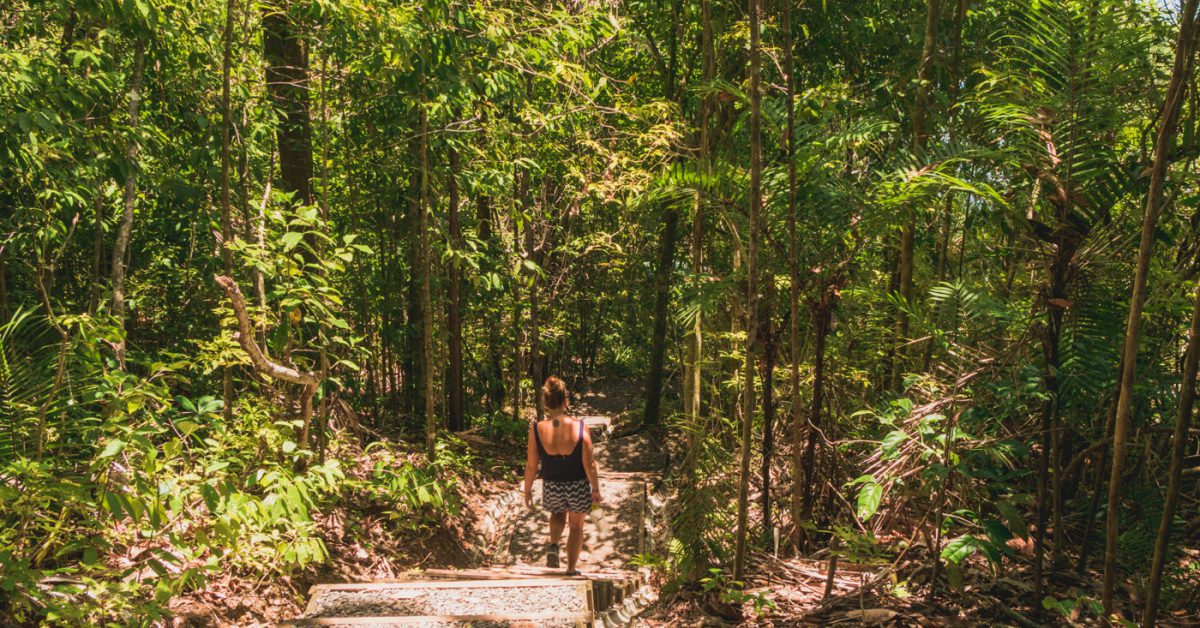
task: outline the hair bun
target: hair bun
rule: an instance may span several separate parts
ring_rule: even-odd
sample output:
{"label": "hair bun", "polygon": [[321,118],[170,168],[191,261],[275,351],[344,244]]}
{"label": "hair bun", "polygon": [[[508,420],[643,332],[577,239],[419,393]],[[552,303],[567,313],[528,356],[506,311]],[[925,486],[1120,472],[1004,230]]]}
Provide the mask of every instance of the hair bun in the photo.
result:
{"label": "hair bun", "polygon": [[567,400],[568,392],[566,385],[561,379],[555,376],[550,376],[545,381],[541,389],[542,402],[544,407],[550,409],[561,409],[565,408]]}

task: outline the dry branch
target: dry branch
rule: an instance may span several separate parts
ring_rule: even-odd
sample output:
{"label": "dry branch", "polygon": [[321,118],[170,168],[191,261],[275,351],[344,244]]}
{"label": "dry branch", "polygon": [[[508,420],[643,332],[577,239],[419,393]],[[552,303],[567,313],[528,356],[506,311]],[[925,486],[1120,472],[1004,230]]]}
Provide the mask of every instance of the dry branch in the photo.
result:
{"label": "dry branch", "polygon": [[235,314],[238,330],[234,335],[249,357],[256,370],[275,379],[309,387],[316,387],[320,382],[320,378],[316,373],[304,371],[274,362],[266,357],[254,340],[253,330],[244,298],[236,282],[229,277],[214,274],[214,279],[225,291]]}

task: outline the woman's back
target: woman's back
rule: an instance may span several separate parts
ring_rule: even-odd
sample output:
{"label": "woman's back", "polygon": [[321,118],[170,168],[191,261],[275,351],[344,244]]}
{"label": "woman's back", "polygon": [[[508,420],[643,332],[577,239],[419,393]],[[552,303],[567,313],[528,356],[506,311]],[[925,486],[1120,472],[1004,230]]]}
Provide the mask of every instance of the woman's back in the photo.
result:
{"label": "woman's back", "polygon": [[543,479],[556,482],[574,481],[587,478],[583,463],[583,440],[585,425],[581,420],[564,417],[556,427],[551,420],[539,421],[535,426],[534,432],[541,470],[540,475]]}

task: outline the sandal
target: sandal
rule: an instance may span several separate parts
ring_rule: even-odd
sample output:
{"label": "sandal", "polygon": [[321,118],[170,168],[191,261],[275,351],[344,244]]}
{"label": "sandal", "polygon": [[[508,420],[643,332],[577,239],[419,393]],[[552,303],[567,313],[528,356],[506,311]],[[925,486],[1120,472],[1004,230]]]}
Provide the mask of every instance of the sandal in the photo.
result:
{"label": "sandal", "polygon": [[546,562],[548,568],[558,568],[560,564],[559,561],[559,546],[556,544],[547,544],[546,549]]}
{"label": "sandal", "polygon": [[577,576],[581,575],[579,571],[577,570],[569,570],[565,572],[565,576]]}

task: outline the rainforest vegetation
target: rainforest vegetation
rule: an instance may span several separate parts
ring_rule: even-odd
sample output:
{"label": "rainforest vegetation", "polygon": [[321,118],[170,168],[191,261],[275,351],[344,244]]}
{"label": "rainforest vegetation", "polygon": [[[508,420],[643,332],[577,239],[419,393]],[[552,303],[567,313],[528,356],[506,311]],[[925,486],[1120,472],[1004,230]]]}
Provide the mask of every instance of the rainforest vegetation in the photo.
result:
{"label": "rainforest vegetation", "polygon": [[244,592],[289,582],[292,605],[331,559],[330,520],[347,501],[378,506],[393,556],[419,564],[433,538],[459,530],[470,493],[519,477],[498,451],[520,460],[541,380],[555,373],[579,389],[603,378],[633,390],[621,430],[657,433],[669,447],[670,551],[637,557],[662,583],[661,614],[694,591],[718,596],[705,612],[786,626],[830,599],[787,582],[789,556],[859,575],[876,605],[989,625],[1145,625],[1200,622],[1200,429],[1192,426],[1200,344],[1200,96],[1194,70],[1200,0],[6,0],[0,7],[0,624],[165,625],[198,593],[245,581]]}

